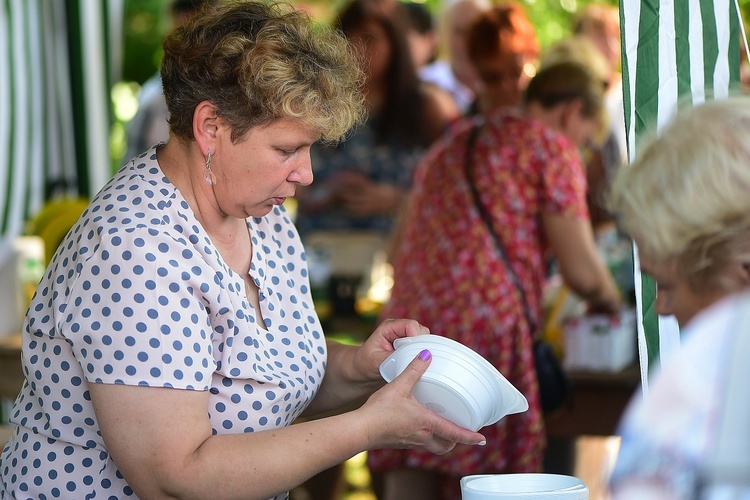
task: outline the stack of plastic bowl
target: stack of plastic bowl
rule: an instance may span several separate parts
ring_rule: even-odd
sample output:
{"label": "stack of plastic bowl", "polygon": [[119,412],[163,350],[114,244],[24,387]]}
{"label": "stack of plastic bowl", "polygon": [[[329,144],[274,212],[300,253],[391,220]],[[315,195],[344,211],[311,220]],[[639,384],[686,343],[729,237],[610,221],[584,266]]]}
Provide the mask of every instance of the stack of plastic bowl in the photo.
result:
{"label": "stack of plastic bowl", "polygon": [[462,500],[589,500],[589,491],[586,485],[578,478],[572,476],[541,473],[519,473],[517,474],[474,475],[463,477],[460,482],[462,496]]}
{"label": "stack of plastic bowl", "polygon": [[397,339],[394,343],[395,351],[380,365],[380,373],[388,383],[397,377],[422,350],[428,349],[432,356],[431,364],[415,386],[412,394],[421,404],[462,427],[476,431],[485,426],[495,423],[506,415],[526,411],[528,407],[528,403],[524,396],[490,363],[480,355],[464,345],[445,337],[430,334]]}

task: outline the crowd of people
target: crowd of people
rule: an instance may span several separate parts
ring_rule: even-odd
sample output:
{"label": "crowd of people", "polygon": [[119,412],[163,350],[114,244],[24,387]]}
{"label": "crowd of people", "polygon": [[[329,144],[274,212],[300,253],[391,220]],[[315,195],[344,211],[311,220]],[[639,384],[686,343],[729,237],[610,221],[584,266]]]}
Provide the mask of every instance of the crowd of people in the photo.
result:
{"label": "crowd of people", "polygon": [[[750,104],[739,98],[684,114],[626,170],[617,7],[595,3],[579,10],[565,40],[543,48],[522,3],[511,0],[446,0],[437,13],[395,0],[347,0],[327,25],[287,2],[174,1],[185,11],[166,36],[160,72],[144,88],[142,109],[131,125],[128,159],[80,218],[54,256],[34,296],[24,324],[23,361],[27,379],[10,416],[17,429],[0,456],[0,497],[288,498],[290,490],[364,451],[379,500],[455,500],[463,475],[543,471],[546,436],[532,349],[544,323],[544,288],[554,271],[593,313],[618,314],[626,300],[596,246],[597,231],[612,224],[638,244],[642,266],[659,284],[658,309],[688,326],[690,348],[661,374],[653,389],[664,398],[634,402],[623,423],[622,456],[612,482],[615,498],[686,498],[702,483],[729,362],[750,279],[750,231],[747,223],[750,155],[741,134],[750,133]],[[378,370],[398,338],[431,332],[465,343],[488,360],[528,399],[530,409],[472,433],[419,405],[410,392],[431,361],[424,350],[394,382],[385,385]],[[393,287],[369,335],[355,346],[328,339],[315,307],[307,249],[322,236],[375,237],[393,268]],[[659,423],[664,402],[675,400],[674,422]],[[684,436],[697,421],[692,447],[674,440],[676,427]],[[373,253],[364,252],[356,269],[366,274]],[[701,186],[706,201],[695,207],[695,186]]]}

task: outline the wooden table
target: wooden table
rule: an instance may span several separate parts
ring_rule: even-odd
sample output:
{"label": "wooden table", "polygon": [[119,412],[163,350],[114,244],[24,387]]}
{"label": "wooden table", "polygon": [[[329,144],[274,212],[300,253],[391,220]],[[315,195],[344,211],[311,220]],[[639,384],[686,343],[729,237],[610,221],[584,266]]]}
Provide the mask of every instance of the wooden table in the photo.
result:
{"label": "wooden table", "polygon": [[617,426],[623,412],[635,391],[640,389],[640,373],[637,362],[618,372],[569,371],[573,387],[573,408],[562,410],[546,418],[546,423],[548,436],[565,438],[586,435],[599,435],[606,436],[615,434]]}
{"label": "wooden table", "polygon": [[634,393],[640,390],[640,371],[636,363],[618,372],[613,373],[607,372],[573,371],[569,373],[573,386],[573,408],[566,408],[545,417],[548,445],[545,457],[545,472],[574,475],[578,472],[576,468],[580,461],[577,443],[582,439],[590,439],[615,435],[620,418]]}
{"label": "wooden table", "polygon": [[0,337],[0,398],[14,400],[18,394],[24,382],[24,378],[21,361],[21,333],[5,337]]}

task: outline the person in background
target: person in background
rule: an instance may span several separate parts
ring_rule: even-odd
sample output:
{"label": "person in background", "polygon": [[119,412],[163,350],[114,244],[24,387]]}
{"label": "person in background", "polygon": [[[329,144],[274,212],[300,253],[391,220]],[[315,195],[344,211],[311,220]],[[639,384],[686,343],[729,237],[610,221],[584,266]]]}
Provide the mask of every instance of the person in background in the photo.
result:
{"label": "person in background", "polygon": [[617,6],[599,2],[595,2],[582,7],[573,18],[572,29],[575,37],[582,37],[590,41],[599,51],[609,65],[608,87],[605,100],[610,124],[609,133],[600,144],[591,144],[586,147],[584,153],[587,165],[587,176],[590,187],[590,205],[593,223],[599,234],[605,235],[612,232],[615,223],[613,215],[607,211],[605,198],[615,174],[627,161],[628,152],[626,138],[621,68],[621,48],[619,12]]}
{"label": "person in background", "polygon": [[744,36],[744,33],[749,29],[745,26],[745,30],[741,30],[739,43],[740,45],[739,53],[740,61],[740,83],[745,88],[750,88],[750,62],[748,59],[748,52],[747,41]]}
{"label": "person in background", "polygon": [[[657,281],[656,312],[661,315],[674,315],[681,327],[681,348],[650,378],[648,393],[636,395],[626,410],[617,433],[623,438],[610,485],[615,500],[749,498],[748,469],[738,471],[745,485],[734,490],[732,484],[723,484],[723,497],[711,489],[709,466],[723,432],[740,443],[748,443],[747,420],[741,420],[741,428],[721,428],[728,385],[733,383],[732,362],[739,355],[743,366],[750,355],[749,351],[734,353],[741,338],[750,335],[750,200],[750,97],[735,96],[683,109],[641,151],[633,163],[616,174],[609,205],[625,232],[634,239],[642,271]],[[721,455],[725,474],[741,464]],[[743,444],[741,461],[746,463],[747,447]],[[740,397],[747,402],[746,389]]]}
{"label": "person in background", "polygon": [[[587,212],[585,176],[578,148],[601,127],[604,85],[586,67],[573,63],[563,63],[540,70],[527,86],[522,110],[502,108],[460,121],[428,151],[419,164],[394,255],[394,282],[391,297],[381,312],[381,319],[406,315],[430,326],[432,331],[469,346],[490,361],[529,400],[529,410],[482,429],[488,445],[480,449],[459,446],[442,457],[402,450],[378,450],[368,453],[368,465],[375,476],[380,476],[384,499],[457,499],[460,477],[474,473],[541,472],[545,445],[545,434],[532,350],[542,318],[542,291],[546,278],[548,257],[553,256],[567,285],[588,303],[592,311],[618,312],[621,301],[617,287],[597,252]],[[472,184],[489,215],[493,231],[501,241],[519,283],[517,287],[476,207],[471,190]],[[478,63],[478,75],[486,74]]]}
{"label": "person in background", "polygon": [[[385,386],[378,367],[392,351],[394,339],[430,332],[412,319],[382,323],[363,344],[353,347],[326,340],[313,306],[304,249],[283,203],[300,186],[313,181],[309,152],[315,141],[335,141],[362,119],[361,73],[345,39],[288,5],[233,1],[172,31],[165,39],[161,72],[170,118],[170,139],[132,159],[98,193],[56,252],[33,298],[23,328],[23,365],[27,378],[9,418],[18,427],[0,456],[0,498],[288,498],[287,491],[316,473],[366,450],[384,447],[415,447],[443,454],[458,444],[482,444],[484,437],[445,420],[417,403],[410,391],[430,362],[428,350],[412,360],[404,375]],[[350,411],[291,425],[301,414],[327,412],[368,398]]]}
{"label": "person in background", "polygon": [[361,59],[367,77],[363,87],[368,115],[368,121],[342,142],[333,146],[322,145],[313,149],[313,163],[316,169],[316,184],[298,191],[297,225],[303,238],[312,231],[327,230],[372,230],[388,236],[392,228],[393,221],[410,186],[414,165],[421,154],[459,114],[455,106],[445,93],[419,81],[412,62],[407,41],[403,7],[399,4],[386,11],[367,0],[354,0],[347,3],[339,13],[336,26],[350,40]]}
{"label": "person in background", "polygon": [[480,82],[470,61],[467,52],[466,42],[469,29],[482,12],[490,8],[492,4],[489,0],[446,0],[443,4],[438,28],[440,52],[437,60],[421,69],[419,75],[422,80],[433,83],[450,93],[462,114],[467,112],[474,101]]}
{"label": "person in background", "polygon": [[[127,148],[123,160],[128,160],[160,142],[165,142],[169,137],[168,112],[162,89],[161,75],[157,73],[147,80],[142,86],[138,96],[138,110],[127,126],[126,133]],[[172,0],[169,6],[171,29],[185,24],[194,16],[199,15],[205,10],[213,8],[217,5],[218,0]]]}
{"label": "person in background", "polygon": [[572,33],[587,37],[600,51],[610,65],[613,71],[611,84],[615,84],[620,77],[621,57],[620,24],[618,9],[616,5],[598,2],[592,2],[581,7],[573,17]]}
{"label": "person in background", "polygon": [[437,32],[435,28],[432,13],[426,5],[421,3],[405,3],[404,7],[406,11],[408,22],[407,38],[410,46],[412,61],[418,70],[430,63],[434,62],[437,54],[438,40]]}
{"label": "person in background", "polygon": [[621,75],[621,40],[619,12],[617,6],[612,4],[599,2],[593,2],[581,7],[573,16],[572,27],[573,34],[585,37],[592,42],[608,62],[611,68],[611,76],[607,96],[607,106],[611,105],[610,99],[614,98],[613,93],[615,87],[619,86],[621,91],[622,80]]}
{"label": "person in background", "polygon": [[355,296],[361,288],[366,288],[372,264],[377,255],[386,251],[396,221],[412,181],[414,166],[426,148],[460,115],[451,97],[443,90],[419,80],[406,41],[406,22],[403,4],[396,2],[387,9],[372,0],[353,0],[344,5],[337,18],[336,27],[344,33],[360,56],[366,75],[363,90],[369,119],[343,141],[335,145],[316,145],[311,153],[317,181],[312,185],[298,190],[296,224],[304,242],[311,248],[320,249],[331,262],[329,285],[334,315],[354,315]]}
{"label": "person in background", "polygon": [[[582,155],[586,165],[587,189],[587,199],[590,218],[596,234],[601,235],[615,228],[614,216],[606,209],[606,199],[612,179],[618,169],[625,161],[619,147],[609,106],[604,111],[606,125],[598,136],[582,146]],[[613,70],[609,62],[588,38],[580,35],[573,35],[553,45],[546,50],[540,62],[541,67],[565,61],[574,61],[585,65],[591,69],[609,90]]]}
{"label": "person in background", "polygon": [[540,50],[535,31],[522,6],[514,2],[502,2],[483,12],[472,26],[467,36],[467,51],[469,59],[478,74],[481,86],[468,113],[480,113],[503,107],[515,108],[521,106],[523,93],[531,77],[535,74],[538,55]]}

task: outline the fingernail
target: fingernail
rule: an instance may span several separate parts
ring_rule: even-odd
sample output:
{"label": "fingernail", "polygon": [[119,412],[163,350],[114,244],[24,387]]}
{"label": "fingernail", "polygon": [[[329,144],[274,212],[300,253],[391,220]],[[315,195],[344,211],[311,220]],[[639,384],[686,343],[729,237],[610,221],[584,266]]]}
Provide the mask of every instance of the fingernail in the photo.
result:
{"label": "fingernail", "polygon": [[431,354],[429,350],[425,349],[421,351],[418,356],[421,360],[426,361],[430,359],[431,358]]}
{"label": "fingernail", "polygon": [[482,441],[481,441],[478,443],[476,443],[480,446],[484,446],[486,445],[486,441],[484,440]]}

